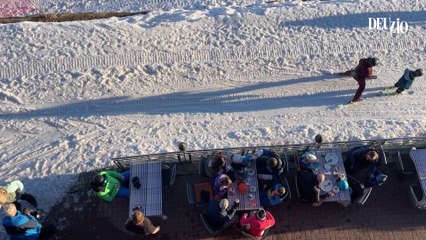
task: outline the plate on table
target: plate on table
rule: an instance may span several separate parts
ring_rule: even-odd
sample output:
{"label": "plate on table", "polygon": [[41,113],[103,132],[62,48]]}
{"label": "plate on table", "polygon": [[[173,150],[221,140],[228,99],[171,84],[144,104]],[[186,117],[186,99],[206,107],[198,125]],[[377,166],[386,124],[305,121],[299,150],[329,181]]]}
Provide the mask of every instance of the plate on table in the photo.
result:
{"label": "plate on table", "polygon": [[335,193],[339,193],[340,191],[340,190],[338,186],[334,186],[332,189],[333,192]]}
{"label": "plate on table", "polygon": [[252,169],[248,169],[248,171],[247,172],[249,176],[253,176],[254,174],[254,170]]}
{"label": "plate on table", "polygon": [[255,193],[256,191],[256,187],[254,186],[250,186],[250,188],[249,188],[251,193]]}
{"label": "plate on table", "polygon": [[338,158],[336,154],[332,153],[327,153],[325,157],[325,162],[329,164],[334,165],[338,163]]}
{"label": "plate on table", "polygon": [[251,193],[248,194],[248,199],[251,200],[253,200],[255,198],[255,194]]}
{"label": "plate on table", "polygon": [[329,170],[331,169],[331,165],[327,163],[324,164],[324,169]]}
{"label": "plate on table", "polygon": [[333,189],[333,185],[331,181],[330,180],[326,180],[322,182],[319,185],[321,190],[325,192],[329,192]]}

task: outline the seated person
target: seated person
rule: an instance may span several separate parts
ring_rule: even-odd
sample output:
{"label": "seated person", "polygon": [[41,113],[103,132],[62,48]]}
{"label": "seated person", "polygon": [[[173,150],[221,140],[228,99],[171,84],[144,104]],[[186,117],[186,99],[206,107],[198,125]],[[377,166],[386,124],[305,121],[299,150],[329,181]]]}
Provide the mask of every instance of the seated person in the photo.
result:
{"label": "seated person", "polygon": [[221,174],[215,177],[213,184],[213,193],[215,197],[216,200],[220,200],[227,197],[227,192],[228,188],[232,185],[232,181],[228,175],[224,174]]}
{"label": "seated person", "polygon": [[285,167],[282,160],[281,159],[278,154],[273,151],[266,149],[261,149],[255,153],[256,165],[259,180],[269,181],[276,180],[283,172]]}
{"label": "seated person", "polygon": [[144,234],[145,236],[157,234],[160,230],[160,226],[155,227],[148,218],[144,216],[144,214],[140,208],[134,208],[133,211],[132,217],[127,220],[125,228],[128,231],[139,234]]}
{"label": "seated person", "polygon": [[309,171],[314,172],[318,170],[319,168],[319,163],[317,162],[317,158],[314,152],[310,151],[308,151],[303,154],[302,155],[299,160],[299,164],[301,169],[301,171]]}
{"label": "seated person", "polygon": [[367,146],[362,146],[360,147],[356,147],[351,149],[345,154],[346,158],[344,162],[345,168],[347,173],[352,175],[361,180],[367,185],[369,180],[368,178],[372,176],[377,171],[380,164],[378,152],[371,147]]}
{"label": "seated person", "polygon": [[211,156],[211,163],[208,163],[208,161],[205,165],[206,169],[206,173],[208,177],[212,178],[218,175],[225,173],[226,169],[226,156],[221,153],[217,153],[213,156]]}
{"label": "seated person", "polygon": [[5,216],[2,221],[2,223],[7,233],[11,239],[19,239],[34,240],[39,238],[47,237],[52,234],[56,231],[56,227],[54,225],[46,224],[41,225],[34,216],[30,215],[30,211],[27,210],[22,213],[16,209],[16,206],[12,203],[8,203],[3,206],[4,210]]}
{"label": "seated person", "polygon": [[311,203],[317,205],[321,203],[321,200],[329,196],[331,196],[334,194],[332,192],[321,194],[321,189],[319,188],[319,184],[325,180],[325,175],[323,174],[316,175],[312,172],[302,171],[303,172],[298,172],[297,177],[297,182],[298,186],[297,187],[299,191],[300,197],[302,202]]}
{"label": "seated person", "polygon": [[275,220],[271,213],[263,209],[259,209],[257,212],[252,215],[248,217],[248,213],[244,213],[240,220],[240,224],[242,228],[248,228],[247,232],[253,236],[258,237],[262,236],[265,230],[271,227],[275,224]]}
{"label": "seated person", "polygon": [[225,198],[219,201],[213,200],[209,200],[208,206],[206,211],[207,213],[207,219],[211,226],[216,230],[217,230],[223,227],[226,223],[231,222],[231,223],[239,219],[235,216],[236,210],[236,209],[239,205],[239,200],[237,199],[229,210],[229,201]]}
{"label": "seated person", "polygon": [[5,186],[0,186],[0,205],[2,205],[8,203],[14,203],[19,211],[20,209],[21,211],[21,204],[16,200],[24,200],[31,204],[35,207],[37,208],[38,204],[34,196],[25,192],[24,190],[24,186],[22,182],[18,180],[14,180]]}
{"label": "seated person", "polygon": [[106,201],[110,202],[117,196],[127,198],[130,196],[130,191],[126,185],[128,185],[130,172],[129,174],[129,170],[123,173],[119,173],[115,171],[101,171],[94,177],[91,183],[93,189],[98,197]]}
{"label": "seated person", "polygon": [[275,183],[274,186],[267,188],[269,187],[267,187],[259,192],[260,196],[260,203],[262,207],[270,206],[274,206],[280,204],[283,200],[283,199],[287,194],[286,188],[279,183]]}

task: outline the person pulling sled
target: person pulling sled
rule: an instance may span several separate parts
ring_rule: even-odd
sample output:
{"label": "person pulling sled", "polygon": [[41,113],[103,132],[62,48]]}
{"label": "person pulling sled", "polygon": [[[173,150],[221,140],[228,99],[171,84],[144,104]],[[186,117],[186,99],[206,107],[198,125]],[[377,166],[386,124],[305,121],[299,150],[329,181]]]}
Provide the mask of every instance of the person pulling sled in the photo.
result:
{"label": "person pulling sled", "polygon": [[374,78],[373,73],[373,67],[377,65],[378,63],[378,59],[374,57],[367,57],[369,58],[364,58],[359,60],[359,63],[356,68],[349,70],[345,72],[341,73],[341,75],[346,76],[351,76],[357,81],[359,86],[352,100],[347,103],[350,104],[361,101],[362,92],[364,91],[366,83],[366,78]]}

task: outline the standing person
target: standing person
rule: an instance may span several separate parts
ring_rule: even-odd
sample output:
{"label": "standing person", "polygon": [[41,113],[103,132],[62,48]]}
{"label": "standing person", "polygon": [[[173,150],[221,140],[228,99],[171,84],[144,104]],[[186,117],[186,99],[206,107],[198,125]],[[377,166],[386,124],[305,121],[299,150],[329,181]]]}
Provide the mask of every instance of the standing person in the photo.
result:
{"label": "standing person", "polygon": [[321,182],[325,181],[325,174],[320,174],[316,175],[312,172],[306,171],[302,171],[297,173],[297,186],[300,196],[301,201],[303,202],[312,204],[313,206],[317,206],[321,205],[323,199],[334,195],[332,191],[322,194],[319,186]]}
{"label": "standing person", "polygon": [[54,225],[46,224],[40,224],[34,216],[30,215],[30,211],[25,211],[22,213],[16,209],[16,205],[9,203],[4,205],[4,210],[5,216],[2,221],[4,227],[11,240],[34,240],[39,238],[48,237],[56,231],[56,227]]}
{"label": "standing person", "polygon": [[98,197],[106,201],[110,202],[117,196],[127,198],[130,196],[130,191],[126,185],[128,185],[130,172],[128,171],[121,173],[114,171],[101,171],[94,177],[91,183],[93,189]]}
{"label": "standing person", "polygon": [[354,69],[352,69],[343,73],[342,75],[350,75],[357,81],[359,86],[352,100],[347,103],[350,104],[361,101],[362,100],[361,96],[365,88],[366,82],[366,78],[371,78],[372,76],[373,70],[372,68],[377,65],[378,61],[378,59],[373,57],[368,57],[370,58],[364,58],[359,60],[359,62],[358,66]]}
{"label": "standing person", "polygon": [[259,209],[256,213],[249,217],[248,218],[248,213],[244,213],[240,220],[240,225],[243,227],[248,227],[248,233],[256,237],[261,237],[266,229],[267,229],[271,227],[275,224],[275,220],[271,213],[263,209]]}
{"label": "standing person", "polygon": [[14,180],[5,186],[0,186],[0,205],[2,205],[8,203],[14,203],[19,211],[20,209],[21,211],[21,204],[16,201],[20,199],[28,202],[37,208],[38,204],[35,197],[30,194],[26,193],[24,190],[24,186],[22,182],[18,180]]}
{"label": "standing person", "polygon": [[128,231],[139,234],[143,234],[147,236],[149,235],[153,235],[159,232],[161,227],[157,226],[157,227],[153,225],[151,221],[146,216],[145,218],[144,214],[140,208],[134,208],[133,211],[132,217],[127,220],[125,228]]}
{"label": "standing person", "polygon": [[394,86],[389,87],[385,88],[385,90],[390,89],[397,88],[396,92],[393,94],[399,94],[406,90],[410,89],[411,86],[415,78],[423,75],[423,70],[421,69],[417,69],[413,71],[414,70],[405,69],[404,73],[400,79],[394,84]]}

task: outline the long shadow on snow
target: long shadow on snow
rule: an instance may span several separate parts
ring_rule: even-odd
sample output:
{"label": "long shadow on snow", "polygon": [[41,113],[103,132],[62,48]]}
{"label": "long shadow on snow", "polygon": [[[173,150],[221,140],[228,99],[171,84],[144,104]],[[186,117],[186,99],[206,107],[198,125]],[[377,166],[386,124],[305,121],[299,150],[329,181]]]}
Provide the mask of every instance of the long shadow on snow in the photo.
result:
{"label": "long shadow on snow", "polygon": [[[155,96],[137,98],[123,97],[116,97],[101,99],[83,101],[56,106],[17,113],[0,114],[0,119],[28,119],[42,117],[58,117],[62,118],[71,117],[106,116],[141,113],[146,114],[200,113],[215,113],[271,110],[275,109],[301,107],[333,106],[344,103],[350,100],[355,91],[357,86],[354,80],[353,85],[354,89],[348,90],[343,90],[329,91],[312,94],[306,94],[287,96],[265,97],[259,94],[249,92],[263,89],[288,86],[294,84],[301,84],[309,82],[320,81],[326,82],[339,77],[332,75],[323,75],[303,78],[299,78],[274,82],[262,83],[229,89],[207,92],[194,93],[190,92],[184,92],[172,93]],[[367,93],[381,90],[381,87],[367,89],[365,96],[372,95],[375,93]]]}
{"label": "long shadow on snow", "polygon": [[[300,27],[307,26],[327,29],[328,28],[341,28],[345,29],[362,28],[369,28],[369,18],[391,18],[392,21],[396,21],[398,17],[400,21],[406,21],[410,27],[415,26],[422,26],[426,29],[426,11],[422,11],[415,11],[385,12],[357,13],[352,14],[329,16],[306,20],[299,20],[280,23],[281,27]],[[389,20],[388,22],[388,28],[389,26]]]}

